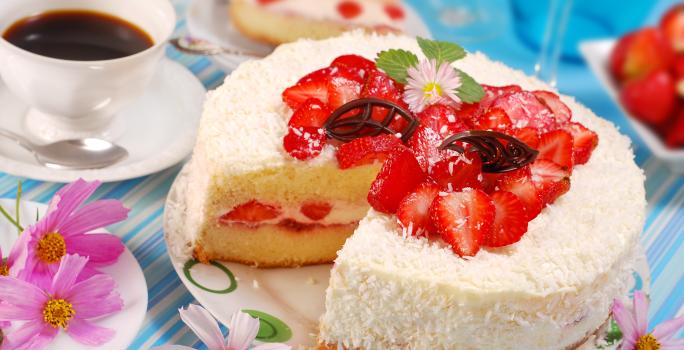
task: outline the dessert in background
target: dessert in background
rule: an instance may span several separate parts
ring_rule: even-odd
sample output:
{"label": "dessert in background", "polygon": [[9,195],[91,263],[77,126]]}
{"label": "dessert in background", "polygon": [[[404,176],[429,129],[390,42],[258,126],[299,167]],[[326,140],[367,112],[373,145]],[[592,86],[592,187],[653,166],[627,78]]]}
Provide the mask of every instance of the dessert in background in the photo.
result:
{"label": "dessert in background", "polygon": [[336,36],[348,30],[359,28],[369,31],[384,32],[400,32],[404,31],[405,9],[400,0],[232,0],[229,5],[229,13],[232,21],[241,33],[253,39],[262,42],[276,45],[294,41],[301,38],[320,39]]}
{"label": "dessert in background", "polygon": [[628,111],[637,119],[654,130],[669,148],[684,148],[684,87],[684,4],[678,4],[671,8],[662,18],[658,26],[644,28],[628,34],[619,39],[611,54],[610,61],[610,70],[620,89],[620,100]]}
{"label": "dessert in background", "polygon": [[[326,311],[321,319],[319,339],[321,348],[340,349],[418,348],[519,349],[573,349],[584,343],[608,318],[612,300],[627,292],[645,208],[643,174],[634,162],[629,139],[619,133],[615,127],[569,97],[555,95],[546,84],[476,53],[470,55],[454,44],[394,35],[367,34],[358,31],[322,41],[303,40],[284,45],[264,59],[244,63],[227,78],[223,86],[209,94],[190,168],[188,207],[187,235],[199,260],[230,260],[261,266],[293,266],[335,260],[326,297]],[[485,136],[494,136],[513,160],[522,148],[539,152],[503,172],[476,144]]]}

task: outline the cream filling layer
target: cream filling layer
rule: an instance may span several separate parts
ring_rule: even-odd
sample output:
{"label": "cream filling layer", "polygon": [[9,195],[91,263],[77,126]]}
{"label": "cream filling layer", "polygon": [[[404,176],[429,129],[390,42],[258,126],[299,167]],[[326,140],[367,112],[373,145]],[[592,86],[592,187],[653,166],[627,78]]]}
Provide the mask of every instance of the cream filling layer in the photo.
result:
{"label": "cream filling layer", "polygon": [[[385,10],[386,4],[380,1],[353,1],[361,7],[361,12],[356,16],[352,18],[343,18],[337,8],[342,1],[299,0],[281,0],[272,2],[266,5],[260,5],[257,0],[247,0],[252,4],[263,7],[266,10],[287,15],[295,15],[310,18],[316,20],[327,20],[348,23],[365,26],[388,26],[396,29],[403,30],[405,21],[403,17],[395,19],[391,18]],[[390,5],[399,8],[406,13],[405,7],[398,3]]]}
{"label": "cream filling layer", "polygon": [[[281,214],[275,218],[258,222],[256,225],[272,225],[280,223],[286,220],[292,220],[301,224],[337,225],[343,225],[356,223],[362,219],[368,212],[368,207],[365,203],[361,205],[342,201],[323,201],[332,205],[330,213],[322,219],[318,220],[313,220],[302,213],[301,209],[301,205],[293,206],[280,206]],[[223,213],[229,213],[233,208],[227,208]],[[271,205],[279,205],[276,203],[267,203]],[[228,221],[222,221],[225,223],[231,223]],[[221,220],[219,216],[216,220]]]}

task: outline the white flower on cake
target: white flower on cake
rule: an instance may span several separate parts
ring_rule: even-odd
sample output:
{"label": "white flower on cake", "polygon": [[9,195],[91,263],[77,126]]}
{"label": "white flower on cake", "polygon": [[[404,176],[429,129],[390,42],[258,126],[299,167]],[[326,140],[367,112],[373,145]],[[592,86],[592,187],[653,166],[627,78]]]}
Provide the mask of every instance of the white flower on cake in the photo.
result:
{"label": "white flower on cake", "polygon": [[466,51],[458,45],[453,43],[425,39],[418,37],[417,41],[426,59],[419,61],[418,56],[409,51],[401,49],[392,49],[380,52],[376,60],[376,66],[397,82],[406,85],[403,98],[412,112],[417,113],[421,112],[428,106],[439,103],[449,105],[457,105],[461,103],[474,103],[480,101],[484,95],[484,90],[472,77],[451,65],[452,62],[462,59],[466,56]]}
{"label": "white flower on cake", "polygon": [[422,111],[425,107],[439,102],[446,103],[454,102],[458,103],[462,101],[455,93],[461,85],[461,80],[454,68],[447,63],[443,62],[438,62],[434,59],[422,60],[418,65],[408,68],[407,72],[408,76],[406,89],[404,95],[404,101],[408,104],[411,111],[417,113]]}

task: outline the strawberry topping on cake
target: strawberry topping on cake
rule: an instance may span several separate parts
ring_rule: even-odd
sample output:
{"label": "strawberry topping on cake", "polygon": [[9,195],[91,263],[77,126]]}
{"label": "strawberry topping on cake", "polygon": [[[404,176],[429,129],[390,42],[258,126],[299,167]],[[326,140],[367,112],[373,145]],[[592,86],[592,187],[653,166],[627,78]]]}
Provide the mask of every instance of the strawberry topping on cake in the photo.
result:
{"label": "strawberry topping on cake", "polygon": [[[497,86],[479,85],[467,74],[453,67],[451,63],[465,56],[466,52],[455,44],[418,39],[419,45],[428,59],[421,61],[412,53],[401,49],[380,52],[375,62],[356,55],[344,55],[333,60],[330,66],[310,73],[283,92],[282,99],[292,110],[288,132],[283,141],[284,148],[293,158],[304,161],[314,158],[326,147],[335,147],[339,168],[346,169],[377,163],[382,166],[368,193],[368,202],[376,211],[397,216],[404,235],[439,237],[459,256],[475,256],[482,247],[498,248],[516,243],[523,237],[531,220],[570,189],[570,176],[574,166],[587,163],[598,142],[597,134],[572,119],[572,112],[556,93],[548,91],[526,91],[517,85]],[[314,219],[330,209],[314,206],[301,209]],[[525,150],[531,152],[526,161],[522,159]],[[333,133],[331,123],[337,128]]]}

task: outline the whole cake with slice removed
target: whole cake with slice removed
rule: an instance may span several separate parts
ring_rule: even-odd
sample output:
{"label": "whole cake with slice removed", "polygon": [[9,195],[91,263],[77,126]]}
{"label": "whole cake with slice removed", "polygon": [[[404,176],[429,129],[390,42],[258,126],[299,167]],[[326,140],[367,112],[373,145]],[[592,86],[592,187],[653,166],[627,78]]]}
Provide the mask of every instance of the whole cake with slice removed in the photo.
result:
{"label": "whole cake with slice removed", "polygon": [[629,140],[611,125],[568,97],[555,95],[545,84],[476,53],[468,54],[455,44],[391,35],[382,36],[353,32],[337,38],[283,45],[267,58],[242,64],[207,100],[190,169],[186,236],[198,259],[236,261],[261,266],[293,266],[334,261],[318,338],[321,348],[372,349],[572,349],[584,343],[608,318],[611,301],[626,292],[646,206],[642,172],[634,163]]}

